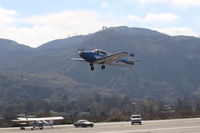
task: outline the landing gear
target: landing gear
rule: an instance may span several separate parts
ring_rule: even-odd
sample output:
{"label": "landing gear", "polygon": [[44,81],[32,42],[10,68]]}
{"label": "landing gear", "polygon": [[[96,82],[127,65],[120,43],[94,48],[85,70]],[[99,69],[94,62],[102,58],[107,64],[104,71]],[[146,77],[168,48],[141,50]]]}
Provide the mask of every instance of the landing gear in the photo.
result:
{"label": "landing gear", "polygon": [[94,71],[94,66],[91,66],[91,70]]}
{"label": "landing gear", "polygon": [[[94,69],[94,64],[92,63],[89,64],[90,66],[91,71],[94,71],[95,67]],[[107,67],[104,65],[102,65],[101,68],[103,70]]]}
{"label": "landing gear", "polygon": [[25,130],[25,126],[24,128],[22,125],[21,130]]}
{"label": "landing gear", "polygon": [[93,63],[90,63],[91,71],[94,71],[94,67]]}
{"label": "landing gear", "polygon": [[105,65],[102,65],[101,68],[103,71],[105,69]]}

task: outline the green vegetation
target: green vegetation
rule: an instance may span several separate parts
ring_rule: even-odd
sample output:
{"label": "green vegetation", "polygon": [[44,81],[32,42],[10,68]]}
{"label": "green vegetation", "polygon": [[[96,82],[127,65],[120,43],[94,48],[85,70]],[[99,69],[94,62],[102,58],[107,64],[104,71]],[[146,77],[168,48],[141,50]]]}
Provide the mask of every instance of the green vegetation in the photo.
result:
{"label": "green vegetation", "polygon": [[64,98],[58,101],[53,100],[37,99],[29,99],[19,100],[9,104],[1,101],[0,106],[0,114],[1,118],[0,123],[1,127],[10,126],[15,126],[15,124],[10,122],[10,120],[14,119],[20,114],[30,115],[38,117],[42,117],[55,116],[61,115],[65,117],[65,121],[61,124],[68,124],[73,122],[78,119],[87,119],[95,122],[110,121],[124,121],[129,120],[130,115],[134,113],[138,113],[142,114],[144,120],[160,119],[196,117],[200,116],[200,99],[187,99],[189,98],[178,99],[172,103],[165,103],[161,101],[156,101],[151,99],[141,100],[134,100],[127,97],[122,96],[114,94],[105,96],[97,93],[91,96],[79,99],[66,99]]}

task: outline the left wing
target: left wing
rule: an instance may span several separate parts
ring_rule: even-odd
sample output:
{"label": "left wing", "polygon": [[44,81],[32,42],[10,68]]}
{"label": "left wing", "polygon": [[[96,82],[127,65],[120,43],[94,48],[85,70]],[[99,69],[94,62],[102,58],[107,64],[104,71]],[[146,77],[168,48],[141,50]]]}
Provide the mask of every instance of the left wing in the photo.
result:
{"label": "left wing", "polygon": [[114,54],[101,58],[96,60],[94,63],[101,64],[105,64],[108,65],[113,63],[111,62],[114,62],[118,60],[120,58],[128,55],[128,53],[126,52],[121,52]]}
{"label": "left wing", "polygon": [[75,61],[79,61],[86,62],[84,59],[80,58],[71,58],[71,60]]}

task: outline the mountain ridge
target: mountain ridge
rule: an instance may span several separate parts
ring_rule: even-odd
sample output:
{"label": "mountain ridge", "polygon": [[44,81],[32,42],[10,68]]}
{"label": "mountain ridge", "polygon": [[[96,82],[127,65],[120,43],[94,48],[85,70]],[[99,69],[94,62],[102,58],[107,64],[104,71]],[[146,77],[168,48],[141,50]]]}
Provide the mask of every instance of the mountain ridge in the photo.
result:
{"label": "mountain ridge", "polygon": [[[87,35],[70,37],[72,38],[55,40],[44,44],[36,48],[32,48],[28,50],[30,52],[20,52],[14,55],[9,55],[6,60],[1,59],[0,67],[0,71],[25,73],[32,74],[32,73],[41,74],[55,73],[61,76],[68,77],[81,84],[85,84],[94,88],[101,88],[102,91],[106,91],[111,90],[116,93],[126,95],[132,98],[142,98],[165,99],[169,100],[171,97],[175,98],[187,96],[187,95],[194,96],[200,89],[200,71],[198,67],[200,64],[199,60],[200,56],[199,52],[200,48],[200,38],[181,36],[171,36],[155,31],[142,28],[131,28],[124,26],[119,27],[112,27]],[[99,66],[95,66],[96,71],[92,72],[90,71],[87,63],[69,61],[71,57],[77,57],[76,52],[80,49],[91,50],[97,48],[102,49],[112,53],[120,51],[135,52],[135,58],[142,61],[131,68],[107,66],[105,71],[100,70]],[[1,47],[1,40],[0,45]]]}

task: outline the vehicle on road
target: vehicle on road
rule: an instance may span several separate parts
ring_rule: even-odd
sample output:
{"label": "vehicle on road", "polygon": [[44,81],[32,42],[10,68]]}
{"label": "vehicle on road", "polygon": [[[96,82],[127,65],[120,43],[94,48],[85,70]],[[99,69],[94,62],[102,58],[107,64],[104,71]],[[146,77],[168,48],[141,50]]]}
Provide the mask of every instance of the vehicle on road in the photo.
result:
{"label": "vehicle on road", "polygon": [[79,120],[73,124],[75,125],[73,126],[78,127],[93,127],[94,125],[94,123],[92,122],[87,121],[89,120]]}
{"label": "vehicle on road", "polygon": [[135,124],[136,123],[141,125],[142,123],[142,118],[140,114],[133,114],[135,115],[131,115],[130,120],[131,118],[131,125]]}

